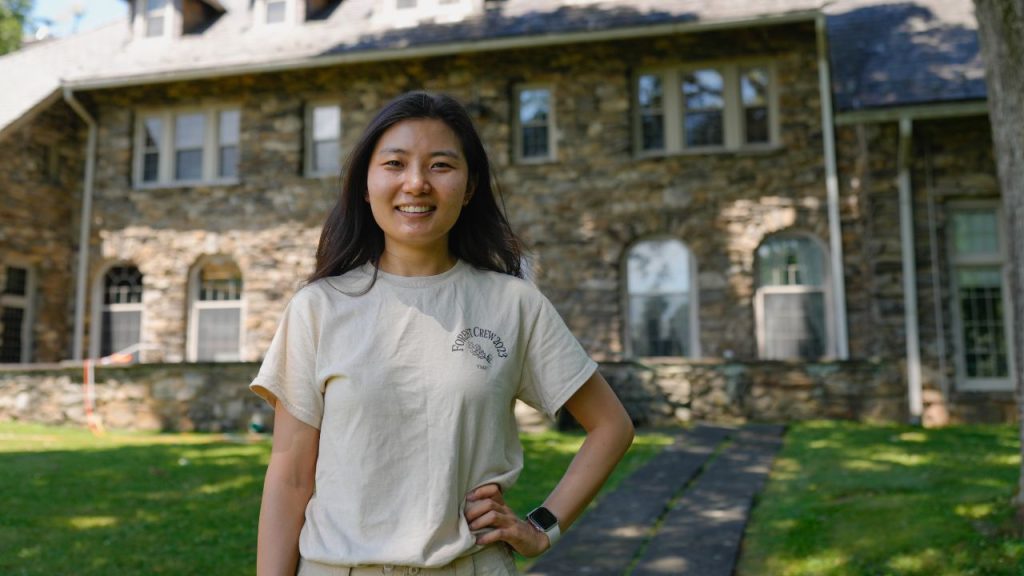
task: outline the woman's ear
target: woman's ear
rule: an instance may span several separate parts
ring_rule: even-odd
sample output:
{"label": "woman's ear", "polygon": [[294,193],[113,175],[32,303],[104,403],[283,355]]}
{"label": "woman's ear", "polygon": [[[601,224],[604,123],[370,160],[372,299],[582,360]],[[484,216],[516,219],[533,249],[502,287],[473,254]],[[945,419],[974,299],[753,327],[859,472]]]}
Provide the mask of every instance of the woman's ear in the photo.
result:
{"label": "woman's ear", "polygon": [[463,202],[463,206],[469,205],[468,204],[475,193],[476,187],[475,183],[471,183],[467,185],[467,189],[464,198]]}

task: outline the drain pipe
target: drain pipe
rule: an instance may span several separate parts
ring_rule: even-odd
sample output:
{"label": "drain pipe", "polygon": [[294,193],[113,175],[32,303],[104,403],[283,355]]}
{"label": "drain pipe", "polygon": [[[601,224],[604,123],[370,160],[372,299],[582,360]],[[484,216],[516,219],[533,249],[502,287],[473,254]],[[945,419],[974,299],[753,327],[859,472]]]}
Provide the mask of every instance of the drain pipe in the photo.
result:
{"label": "drain pipe", "polygon": [[827,49],[825,14],[819,12],[816,18],[817,48],[824,151],[826,174],[827,212],[828,216],[832,290],[834,298],[836,357],[841,361],[849,358],[847,311],[845,288],[845,268],[843,264],[843,256],[837,162],[836,158],[834,125],[830,79],[831,74]]}
{"label": "drain pipe", "polygon": [[906,342],[906,355],[910,422],[915,425],[921,424],[923,411],[920,349],[919,345],[916,266],[911,177],[912,120],[907,116],[901,116],[899,124],[898,170],[899,208]]}
{"label": "drain pipe", "polygon": [[97,125],[95,120],[76,98],[70,88],[65,87],[63,91],[64,100],[88,126],[88,138],[80,228],[78,261],[76,279],[73,343],[73,360],[80,361],[84,358],[83,349],[86,287],[88,274],[89,244],[91,233],[91,221],[96,149],[97,145]]}

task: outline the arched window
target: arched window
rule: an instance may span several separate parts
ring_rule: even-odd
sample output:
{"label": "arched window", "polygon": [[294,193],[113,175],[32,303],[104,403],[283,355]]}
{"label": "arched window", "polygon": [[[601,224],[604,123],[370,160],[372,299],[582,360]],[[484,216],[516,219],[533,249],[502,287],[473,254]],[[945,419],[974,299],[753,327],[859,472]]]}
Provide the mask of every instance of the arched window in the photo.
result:
{"label": "arched window", "polygon": [[[100,345],[99,352],[101,357],[125,350],[140,343],[143,308],[143,276],[137,267],[128,264],[111,267],[105,274],[103,280],[103,303],[101,315]],[[134,349],[132,355],[137,361],[139,357],[139,349]]]}
{"label": "arched window", "polygon": [[831,353],[831,329],[828,313],[828,296],[824,253],[819,244],[811,238],[803,236],[777,236],[765,240],[757,250],[757,289],[755,295],[755,308],[759,357],[767,359],[818,359]]}
{"label": "arched window", "polygon": [[626,261],[627,321],[627,352],[633,356],[699,356],[695,288],[695,266],[689,250],[679,241],[672,239],[653,239],[639,242],[629,250]]}
{"label": "arched window", "polygon": [[192,361],[236,361],[240,359],[243,335],[243,283],[240,269],[230,258],[219,256],[205,259],[193,270],[190,286],[190,298],[191,306],[189,333],[188,358]]}

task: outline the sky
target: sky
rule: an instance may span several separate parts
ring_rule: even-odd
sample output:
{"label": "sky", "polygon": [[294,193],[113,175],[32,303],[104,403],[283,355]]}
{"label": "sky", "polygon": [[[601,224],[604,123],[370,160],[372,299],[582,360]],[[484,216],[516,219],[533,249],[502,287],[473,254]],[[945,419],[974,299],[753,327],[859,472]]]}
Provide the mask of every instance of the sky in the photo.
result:
{"label": "sky", "polygon": [[32,15],[33,21],[48,20],[53,21],[49,26],[51,33],[56,36],[66,36],[72,33],[74,26],[74,9],[77,5],[82,8],[83,12],[77,28],[79,32],[93,29],[125,16],[128,10],[128,3],[124,0],[34,0],[34,8]]}

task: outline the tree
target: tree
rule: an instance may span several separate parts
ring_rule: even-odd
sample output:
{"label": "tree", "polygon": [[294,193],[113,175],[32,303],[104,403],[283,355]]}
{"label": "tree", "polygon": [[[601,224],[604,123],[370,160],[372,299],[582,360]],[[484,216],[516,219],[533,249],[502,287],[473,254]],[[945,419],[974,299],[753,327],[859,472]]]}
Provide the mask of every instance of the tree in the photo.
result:
{"label": "tree", "polygon": [[0,55],[15,50],[20,47],[25,25],[32,8],[33,0],[0,0]]}
{"label": "tree", "polygon": [[[1024,337],[1019,336],[1024,324],[1024,128],[1024,16],[1024,0],[975,0],[981,47],[985,62],[989,114],[992,130],[999,179],[1006,217],[1011,260],[1010,284],[1013,296],[1012,320],[1018,336],[1014,348],[1018,408],[1020,415],[1022,455],[1024,455]],[[1022,464],[1016,503],[1019,528],[1024,532],[1024,457]]]}

